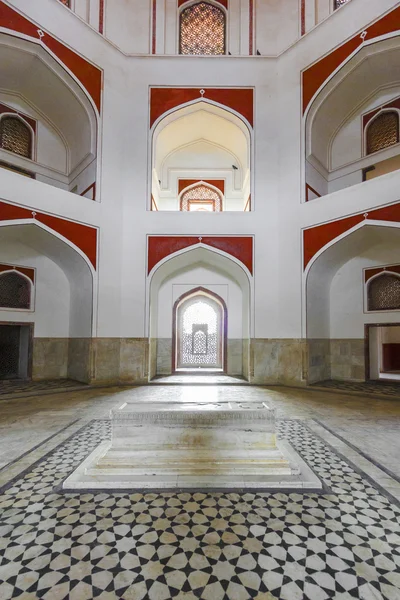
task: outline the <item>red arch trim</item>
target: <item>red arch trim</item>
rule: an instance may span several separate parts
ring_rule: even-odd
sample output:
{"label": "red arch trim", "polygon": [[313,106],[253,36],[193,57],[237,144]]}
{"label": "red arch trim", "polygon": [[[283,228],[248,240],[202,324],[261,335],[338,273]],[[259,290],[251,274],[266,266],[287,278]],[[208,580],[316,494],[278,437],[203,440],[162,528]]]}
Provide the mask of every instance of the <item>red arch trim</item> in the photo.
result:
{"label": "red arch trim", "polygon": [[[319,88],[335,69],[339,67],[346,59],[349,55],[362,45],[363,41],[358,32],[352,38],[302,72],[303,104],[303,113],[304,113],[313,96]],[[365,29],[367,33],[365,40],[368,41],[374,38],[396,31],[400,29],[400,7],[398,7]]]}
{"label": "red arch trim", "polygon": [[205,237],[173,236],[149,236],[148,241],[148,273],[163,259],[176,252],[183,249],[201,243],[219,249],[236,258],[244,264],[252,274],[253,268],[253,238],[244,236],[236,237],[219,237],[209,236]]}
{"label": "red arch trim", "polygon": [[[156,88],[154,87],[150,89],[150,128],[158,118],[168,111],[194,100],[200,100],[202,96],[200,94],[200,88]],[[253,88],[204,88],[205,92],[203,96],[204,100],[211,100],[234,110],[241,115],[253,126]]]}
{"label": "red arch trim", "polygon": [[375,220],[396,222],[400,222],[400,202],[396,204],[362,213],[306,229],[303,232],[304,264],[304,269],[316,253],[327,244],[334,239],[368,218],[368,220]]}
{"label": "red arch trim", "polygon": [[[2,202],[0,202],[0,221],[10,221],[20,219],[35,219],[57,232],[77,246],[88,258],[96,270],[97,259],[97,229],[93,227],[64,219],[51,215],[39,212]],[[35,216],[32,212],[36,212]]]}
{"label": "red arch trim", "polygon": [[[75,75],[85,88],[92,98],[100,113],[101,109],[102,72],[99,68],[92,64],[60,42],[46,31],[42,41],[43,45],[48,47],[70,70]],[[17,12],[0,0],[0,26],[29,36],[37,40],[38,38],[38,26]]]}

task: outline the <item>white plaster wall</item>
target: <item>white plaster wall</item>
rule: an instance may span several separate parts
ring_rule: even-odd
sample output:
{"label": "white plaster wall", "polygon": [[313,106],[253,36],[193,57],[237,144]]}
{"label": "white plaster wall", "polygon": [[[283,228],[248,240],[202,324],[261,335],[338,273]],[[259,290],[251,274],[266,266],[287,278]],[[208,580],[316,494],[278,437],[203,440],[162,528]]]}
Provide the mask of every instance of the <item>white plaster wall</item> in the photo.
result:
{"label": "white plaster wall", "polygon": [[[302,265],[301,252],[301,227],[313,225],[398,200],[400,173],[392,173],[302,205],[302,155],[300,71],[395,5],[394,0],[366,3],[361,0],[352,0],[277,59],[236,57],[202,58],[163,56],[139,59],[125,57],[109,43],[65,10],[61,11],[54,0],[27,3],[23,0],[9,0],[15,6],[80,53],[104,69],[104,93],[103,98],[101,203],[89,202],[64,191],[22,178],[13,173],[2,172],[2,197],[20,204],[101,227],[99,265],[98,322],[97,335],[107,337],[140,337],[145,335],[146,295],[146,234],[195,235],[255,235],[255,273],[256,285],[252,309],[254,316],[256,337],[296,338],[301,336]],[[150,194],[148,153],[149,131],[148,97],[150,85],[221,87],[255,86],[255,185],[252,191],[253,212],[216,215],[195,215],[148,211]],[[157,28],[166,33],[176,46],[176,1],[165,0],[174,21],[157,20]],[[158,51],[165,52],[162,32],[157,41]],[[243,52],[248,40],[247,34],[240,38],[239,47]],[[244,32],[246,15],[239,22]]]}
{"label": "white plaster wall", "polygon": [[[44,120],[42,116],[27,103],[17,96],[5,93],[0,93],[0,102],[5,104],[37,120],[37,131],[34,140],[34,146],[36,154],[33,159],[39,163],[62,173],[66,173],[67,169],[67,149],[65,144],[56,130],[49,122]],[[10,159],[12,159],[12,153],[10,153]]]}
{"label": "white plaster wall", "polygon": [[151,7],[151,0],[117,0],[105,0],[105,36],[123,51],[128,54],[148,54],[150,50]]}
{"label": "white plaster wall", "polygon": [[[357,112],[350,117],[339,129],[332,141],[330,156],[331,170],[334,170],[349,163],[359,160],[365,155],[364,146],[364,138],[362,124],[362,115],[369,112],[382,105],[399,96],[400,92],[400,87],[396,86],[389,89],[381,90],[371,99],[358,108]],[[371,156],[371,164],[373,164],[376,155]]]}
{"label": "white plaster wall", "polygon": [[63,270],[51,260],[30,248],[19,243],[2,240],[2,232],[0,227],[0,262],[8,264],[26,266],[36,269],[36,278],[34,290],[34,311],[14,311],[0,308],[0,321],[34,322],[34,337],[69,337],[70,309],[70,288],[68,280]]}
{"label": "white plaster wall", "polygon": [[367,308],[364,301],[363,268],[372,267],[395,262],[400,260],[400,250],[398,246],[383,245],[349,261],[338,270],[332,281],[330,289],[330,338],[364,338],[364,324],[371,323],[381,323],[400,322],[400,311],[383,311],[367,313]]}
{"label": "white plaster wall", "polygon": [[257,0],[254,2],[255,8],[255,13],[254,17],[255,27],[255,49],[265,56],[278,54],[295,42],[299,35],[300,29],[300,14],[299,10],[300,4],[297,0],[287,0],[283,2],[279,0]]}

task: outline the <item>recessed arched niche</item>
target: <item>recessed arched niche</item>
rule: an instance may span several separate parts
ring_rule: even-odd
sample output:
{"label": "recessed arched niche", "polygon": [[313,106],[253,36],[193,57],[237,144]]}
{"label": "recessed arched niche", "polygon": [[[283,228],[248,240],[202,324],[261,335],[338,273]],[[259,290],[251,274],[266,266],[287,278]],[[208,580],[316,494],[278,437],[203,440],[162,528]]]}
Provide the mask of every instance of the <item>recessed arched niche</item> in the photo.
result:
{"label": "recessed arched niche", "polygon": [[[251,180],[251,136],[248,126],[237,114],[217,104],[201,100],[178,108],[156,122],[152,134],[151,161],[151,210],[192,212],[196,210],[196,200],[198,204],[198,210],[208,210],[214,200],[211,212],[244,211],[250,210]],[[187,209],[188,203],[182,202],[185,193],[190,191],[191,208]],[[209,190],[209,196],[205,197],[205,188]],[[199,192],[198,198],[195,191]]]}

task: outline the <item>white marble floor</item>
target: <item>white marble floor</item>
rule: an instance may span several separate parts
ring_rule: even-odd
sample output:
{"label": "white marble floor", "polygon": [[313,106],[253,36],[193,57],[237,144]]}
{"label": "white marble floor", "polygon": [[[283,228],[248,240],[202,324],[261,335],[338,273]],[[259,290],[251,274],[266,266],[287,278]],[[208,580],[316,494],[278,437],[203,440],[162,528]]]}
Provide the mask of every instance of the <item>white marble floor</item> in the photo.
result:
{"label": "white marble floor", "polygon": [[[259,600],[352,600],[400,600],[400,435],[400,403],[394,399],[374,399],[317,391],[242,386],[149,386],[143,388],[88,390],[0,402],[0,559],[0,598],[67,600],[115,599],[186,600],[246,600],[252,598]],[[323,493],[175,492],[132,493],[125,491],[62,493],[62,481],[109,433],[108,410],[128,400],[140,402],[185,402],[236,400],[242,402],[263,400],[278,411],[280,437],[289,441],[324,482]]]}

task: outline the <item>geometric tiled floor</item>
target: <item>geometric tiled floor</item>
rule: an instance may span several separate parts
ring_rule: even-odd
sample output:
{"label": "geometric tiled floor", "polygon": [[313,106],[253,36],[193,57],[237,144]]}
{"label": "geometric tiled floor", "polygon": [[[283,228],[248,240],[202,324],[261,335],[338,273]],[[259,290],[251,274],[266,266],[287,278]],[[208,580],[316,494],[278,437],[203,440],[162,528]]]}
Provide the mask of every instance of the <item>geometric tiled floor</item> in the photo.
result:
{"label": "geometric tiled floor", "polygon": [[0,395],[16,394],[16,395],[29,393],[30,394],[37,394],[45,392],[50,392],[74,389],[84,388],[88,387],[85,384],[71,379],[60,379],[52,380],[34,381],[18,379],[14,379],[12,380],[0,380]]}
{"label": "geometric tiled floor", "polygon": [[300,420],[279,421],[280,436],[288,439],[325,484],[323,493],[243,492],[169,492],[155,493],[101,492],[63,493],[60,486],[66,477],[92,450],[98,443],[109,436],[109,422],[99,420],[92,422],[40,460],[14,481],[8,483],[0,492],[0,598],[85,600],[93,598],[135,600],[145,599],[214,600],[278,599],[291,600],[400,599],[400,509],[395,500],[340,456]]}
{"label": "geometric tiled floor", "polygon": [[377,381],[355,382],[351,382],[331,380],[325,380],[311,385],[321,388],[333,389],[341,391],[344,393],[349,392],[357,392],[365,394],[376,394],[396,397],[400,397],[400,382]]}

